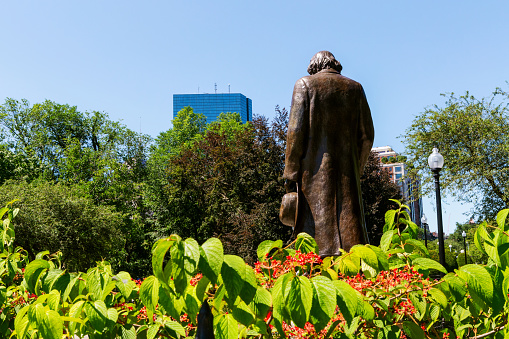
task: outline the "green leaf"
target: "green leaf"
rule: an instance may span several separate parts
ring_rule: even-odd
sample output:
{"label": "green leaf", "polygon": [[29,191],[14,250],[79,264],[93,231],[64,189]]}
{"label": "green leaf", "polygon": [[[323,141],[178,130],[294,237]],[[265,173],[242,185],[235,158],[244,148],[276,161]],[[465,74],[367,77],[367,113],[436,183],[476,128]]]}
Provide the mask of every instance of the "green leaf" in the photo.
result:
{"label": "green leaf", "polygon": [[508,296],[509,290],[509,272],[507,273],[505,273],[504,276],[502,287],[502,292],[503,290],[504,297],[506,301],[509,301],[509,294]]}
{"label": "green leaf", "polygon": [[98,300],[93,302],[86,302],[84,306],[85,313],[89,319],[91,324],[93,328],[99,332],[101,332],[104,330],[108,316],[107,308],[105,304],[102,300]]}
{"label": "green leaf", "polygon": [[299,250],[302,252],[300,253],[305,253],[314,252],[315,254],[319,254],[319,249],[317,244],[313,237],[306,233],[299,233],[297,236],[295,244],[295,250]]}
{"label": "green leaf", "polygon": [[413,239],[408,239],[407,241],[406,239],[406,244],[409,244],[413,246],[414,247],[414,251],[417,250],[421,254],[427,256],[429,256],[429,253],[427,249],[423,243],[419,240]]}
{"label": "green leaf", "polygon": [[198,266],[200,258],[200,247],[195,239],[189,238],[184,241],[184,246],[185,250],[184,255],[184,267],[188,275],[194,275]]}
{"label": "green leaf", "polygon": [[[154,245],[152,249],[152,266],[154,274],[160,281],[166,284],[168,283],[169,277],[165,273],[166,270],[163,267],[164,260],[167,252],[173,245],[175,241],[180,240],[180,236],[173,235],[167,238],[158,240]],[[167,261],[169,262],[165,265],[171,265],[171,261]]]}
{"label": "green leaf", "polygon": [[186,274],[184,262],[185,262],[184,258],[185,248],[184,242],[179,239],[173,245],[170,249],[171,257],[171,273],[173,280],[176,292],[180,294],[184,293],[185,290],[188,285],[188,275]]}
{"label": "green leaf", "polygon": [[255,315],[259,318],[264,319],[268,313],[269,310],[272,305],[272,297],[269,291],[262,287],[258,287],[255,295],[250,305],[251,309],[254,311]]}
{"label": "green leaf", "polygon": [[255,273],[252,267],[248,265],[245,265],[245,278],[243,286],[240,292],[240,296],[245,303],[248,304],[251,302],[256,293],[258,284],[257,281]]}
{"label": "green leaf", "polygon": [[339,260],[338,265],[340,272],[344,274],[344,275],[351,276],[355,275],[359,272],[360,268],[353,260],[352,262],[351,256],[350,254],[346,254],[342,256],[341,256]]}
{"label": "green leaf", "polygon": [[440,306],[436,305],[437,304],[432,304],[430,307],[430,316],[433,321],[436,321],[438,318],[440,314]]}
{"label": "green leaf", "polygon": [[484,239],[484,247],[486,252],[490,259],[494,261],[499,268],[501,265],[500,257],[498,252],[499,248],[499,238],[500,234],[501,234],[499,230],[495,230],[493,233],[489,234],[488,233],[488,237]]}
{"label": "green leaf", "polygon": [[306,322],[308,321],[312,304],[313,296],[313,292],[312,285],[308,278],[303,276],[295,276],[289,283],[290,287],[288,295],[285,290],[286,299],[285,302],[290,314],[292,320],[299,328],[304,328]]}
{"label": "green leaf", "polygon": [[75,287],[76,282],[80,282],[81,273],[78,273],[69,283],[66,287],[64,292],[62,296],[62,300],[65,302],[68,298],[73,289],[74,285]]}
{"label": "green leaf", "polygon": [[[85,302],[86,301],[81,300],[79,301],[78,301],[72,305],[69,311],[69,317],[77,319],[81,319],[81,315]],[[77,325],[75,321],[71,321],[70,320],[69,325],[70,334],[74,334],[75,329],[76,325]]]}
{"label": "green leaf", "polygon": [[487,233],[485,226],[482,224],[477,227],[474,237],[474,243],[477,248],[483,253],[487,255],[487,254],[482,244],[482,238],[489,238],[489,236]]}
{"label": "green leaf", "polygon": [[367,247],[364,245],[356,245],[351,248],[350,253],[354,253],[362,259],[366,264],[370,266],[376,270],[378,270],[378,259],[376,254],[371,248]]}
{"label": "green leaf", "polygon": [[136,285],[136,284],[131,278],[130,274],[126,272],[119,272],[117,275],[112,278],[115,282],[116,286],[118,289],[127,300],[130,296],[132,291]]}
{"label": "green leaf", "polygon": [[277,279],[271,291],[272,298],[273,302],[273,322],[279,334],[285,337],[283,328],[282,326],[283,318],[285,314],[285,302],[284,293],[287,288],[288,282],[292,279],[293,275],[290,271]]}
{"label": "green leaf", "polygon": [[28,316],[26,316],[30,306],[28,305],[19,310],[15,318],[14,319],[14,325],[15,331],[17,335],[16,337],[19,338],[24,338],[29,326],[29,321]]}
{"label": "green leaf", "polygon": [[331,280],[323,276],[316,276],[311,279],[313,290],[313,295],[312,306],[310,316],[311,323],[315,325],[316,332],[318,332],[325,328],[334,313],[336,305],[336,289]]}
{"label": "green leaf", "polygon": [[181,324],[175,321],[169,321],[165,323],[165,330],[169,333],[171,337],[178,338],[182,336],[184,337],[186,336],[186,332],[184,328]]}
{"label": "green leaf", "polygon": [[60,275],[56,278],[51,286],[51,290],[52,289],[58,290],[62,295],[64,293],[67,287],[71,281],[71,277],[69,273],[65,273]]}
{"label": "green leaf", "polygon": [[403,324],[403,329],[404,331],[408,336],[409,337],[413,339],[424,339],[425,337],[424,331],[423,331],[421,327],[414,323],[410,321],[404,321]]}
{"label": "green leaf", "polygon": [[224,258],[222,242],[216,238],[209,238],[205,243],[201,245],[200,249],[200,253],[199,268],[204,275],[209,278],[211,282],[216,283],[217,279],[222,267]]}
{"label": "green leaf", "polygon": [[378,247],[372,245],[368,245],[369,248],[374,251],[377,257],[378,261],[378,269],[379,271],[384,270],[389,270],[389,263],[387,258],[387,254]]}
{"label": "green leaf", "polygon": [[448,300],[444,293],[440,290],[436,288],[431,288],[428,292],[428,293],[433,300],[439,303],[442,308],[444,309],[446,308],[448,304]]}
{"label": "green leaf", "polygon": [[449,286],[449,289],[453,297],[457,302],[461,302],[464,298],[465,295],[467,291],[467,289],[465,285],[465,281],[456,276],[452,273],[448,273],[450,274],[445,275],[443,279]]}
{"label": "green leaf", "polygon": [[337,297],[337,304],[339,308],[345,319],[350,323],[353,319],[357,313],[357,309],[358,299],[356,290],[352,288],[349,284],[341,280],[334,280],[333,283],[336,289]]}
{"label": "green leaf", "polygon": [[118,319],[118,313],[116,309],[114,308],[109,308],[107,311],[107,317],[110,322],[110,326],[114,326]]}
{"label": "green leaf", "polygon": [[31,293],[35,293],[36,285],[38,282],[41,275],[44,270],[48,270],[50,268],[50,264],[46,260],[40,259],[36,259],[28,264],[25,269],[25,272],[24,276],[28,286],[28,288]]}
{"label": "green leaf", "polygon": [[233,304],[240,293],[243,287],[246,276],[246,265],[243,259],[237,256],[233,255],[225,255],[223,265],[221,271],[223,282],[227,292],[229,301]]}
{"label": "green leaf", "polygon": [[[126,325],[127,326],[121,326],[121,339],[136,339],[136,330],[134,326],[130,326]],[[127,327],[129,328],[126,328]]]}
{"label": "green leaf", "polygon": [[154,276],[150,276],[145,279],[140,287],[139,294],[141,300],[145,306],[147,310],[148,319],[152,319],[152,315],[155,311],[159,298],[159,283],[158,279]]}
{"label": "green leaf", "polygon": [[60,292],[56,290],[52,290],[48,295],[47,304],[49,308],[55,311],[58,311],[59,309],[60,297]]}
{"label": "green leaf", "polygon": [[195,291],[195,287],[188,289],[188,293],[185,293],[184,298],[185,304],[184,308],[189,316],[190,319],[192,323],[196,325],[196,318],[200,308],[200,301],[196,298]]}
{"label": "green leaf", "polygon": [[419,257],[413,260],[412,263],[415,267],[416,269],[418,268],[422,268],[427,270],[431,270],[431,269],[439,271],[445,274],[447,274],[448,273],[446,269],[439,263],[432,259]]}
{"label": "green leaf", "polygon": [[496,221],[501,230],[506,231],[507,231],[505,224],[506,224],[506,220],[507,216],[509,213],[509,209],[504,209],[500,211],[499,211],[496,218]]}
{"label": "green leaf", "polygon": [[259,244],[259,245],[257,249],[257,256],[260,261],[264,260],[266,256],[272,249],[277,248],[282,248],[283,244],[282,240],[278,240],[274,241],[270,240],[266,240]]}
{"label": "green leaf", "polygon": [[409,294],[409,298],[411,301],[413,305],[418,312],[418,313],[414,315],[418,320],[422,320],[426,312],[426,304],[427,306],[426,300],[423,296],[422,290],[418,292],[412,292]]}
{"label": "green leaf", "polygon": [[200,303],[207,297],[205,293],[207,290],[210,284],[210,280],[205,276],[202,276],[202,277],[198,282],[196,286],[196,296]]}
{"label": "green leaf", "polygon": [[468,285],[468,289],[472,289],[479,297],[489,305],[491,305],[493,300],[493,285],[491,277],[487,270],[483,266],[471,264],[461,266],[457,272],[460,277],[467,281]]}
{"label": "green leaf", "polygon": [[159,304],[163,307],[167,314],[175,319],[179,319],[182,311],[185,306],[185,302],[182,297],[176,297],[175,294],[168,292],[160,285],[159,292]]}
{"label": "green leaf", "polygon": [[147,332],[147,339],[154,339],[158,333],[159,332],[160,324],[152,324],[154,325],[149,325]]}
{"label": "green leaf", "polygon": [[387,251],[392,243],[392,239],[395,233],[395,230],[389,230],[385,232],[384,232],[380,241],[380,247],[383,251]]}
{"label": "green leaf", "polygon": [[384,233],[388,231],[393,229],[395,222],[395,215],[396,217],[397,210],[390,210],[385,213],[385,224],[383,228]]}
{"label": "green leaf", "polygon": [[359,292],[356,291],[357,297],[357,311],[358,315],[368,322],[373,320],[375,316],[375,312],[373,307],[365,300],[364,301],[364,296]]}
{"label": "green leaf", "polygon": [[241,300],[240,300],[233,310],[233,315],[236,320],[240,323],[246,326],[246,327],[253,323],[255,319],[255,316],[252,310]]}
{"label": "green leaf", "polygon": [[361,259],[361,269],[366,278],[370,279],[376,277],[378,273],[376,269],[372,267],[365,263],[365,261]]}
{"label": "green leaf", "polygon": [[222,314],[222,315],[215,317],[214,320],[215,335],[216,339],[238,339],[238,324],[231,314]]}
{"label": "green leaf", "polygon": [[38,326],[41,331],[42,337],[46,339],[61,339],[63,331],[63,321],[60,317],[59,313],[53,310],[47,310],[45,316],[42,328]]}

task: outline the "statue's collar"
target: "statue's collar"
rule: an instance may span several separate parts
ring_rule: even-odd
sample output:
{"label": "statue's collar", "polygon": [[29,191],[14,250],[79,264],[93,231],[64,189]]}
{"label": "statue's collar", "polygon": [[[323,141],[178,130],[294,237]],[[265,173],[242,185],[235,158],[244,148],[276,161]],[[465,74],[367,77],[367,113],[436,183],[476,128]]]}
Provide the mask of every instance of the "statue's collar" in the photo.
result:
{"label": "statue's collar", "polygon": [[332,68],[326,68],[328,69],[324,69],[318,72],[317,74],[320,73],[330,73],[339,74],[341,73],[336,70]]}

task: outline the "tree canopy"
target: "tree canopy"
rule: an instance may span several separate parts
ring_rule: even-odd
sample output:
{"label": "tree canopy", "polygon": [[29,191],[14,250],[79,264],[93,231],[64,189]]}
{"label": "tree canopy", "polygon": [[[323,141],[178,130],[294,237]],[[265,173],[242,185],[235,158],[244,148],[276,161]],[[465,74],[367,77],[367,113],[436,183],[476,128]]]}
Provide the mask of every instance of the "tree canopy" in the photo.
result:
{"label": "tree canopy", "polygon": [[509,136],[509,117],[508,94],[498,88],[489,98],[477,99],[468,93],[458,97],[453,93],[446,96],[445,106],[433,105],[417,115],[403,136],[409,161],[415,168],[423,179],[425,193],[431,191],[432,174],[427,163],[427,159],[433,147],[437,147],[446,160],[441,173],[441,186],[445,192],[463,201],[475,203],[475,213],[482,218],[493,218],[497,211],[509,205]]}

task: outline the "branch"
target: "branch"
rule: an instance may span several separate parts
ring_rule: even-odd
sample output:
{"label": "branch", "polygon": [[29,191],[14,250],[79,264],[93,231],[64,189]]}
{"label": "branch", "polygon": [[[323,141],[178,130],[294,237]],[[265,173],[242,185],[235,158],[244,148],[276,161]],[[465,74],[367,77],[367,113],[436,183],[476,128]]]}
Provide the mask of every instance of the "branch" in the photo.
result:
{"label": "branch", "polygon": [[502,326],[497,328],[491,331],[478,336],[470,337],[468,338],[471,339],[478,339],[486,337],[491,335],[504,329],[505,327],[505,325]]}

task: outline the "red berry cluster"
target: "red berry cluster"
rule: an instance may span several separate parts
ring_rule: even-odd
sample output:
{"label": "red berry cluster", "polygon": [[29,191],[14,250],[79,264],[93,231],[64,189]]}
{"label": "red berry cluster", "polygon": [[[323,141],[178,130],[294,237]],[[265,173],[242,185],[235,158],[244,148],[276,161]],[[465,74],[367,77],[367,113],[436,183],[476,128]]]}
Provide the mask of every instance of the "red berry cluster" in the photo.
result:
{"label": "red berry cluster", "polygon": [[130,279],[135,282],[136,286],[139,288],[143,282],[144,281],[140,279],[136,279],[132,278]]}
{"label": "red berry cluster", "polygon": [[[137,314],[137,319],[140,321],[144,321],[148,320],[148,316],[146,307],[144,305],[140,310],[138,316]],[[154,313],[152,317],[153,319],[154,322],[156,320],[156,316]],[[158,305],[156,305],[156,310],[158,307]]]}
{"label": "red berry cluster", "polygon": [[190,284],[192,286],[196,286],[199,281],[200,281],[203,276],[203,274],[202,273],[198,273],[197,275],[192,278],[191,277]]}
{"label": "red berry cluster", "polygon": [[312,252],[307,253],[303,253],[298,249],[293,256],[286,256],[285,260],[280,260],[276,258],[266,255],[266,259],[255,263],[255,271],[259,280],[261,285],[267,288],[271,288],[278,277],[286,273],[299,270],[301,275],[307,273],[309,276],[313,271],[313,266],[322,264],[322,260],[318,255]]}
{"label": "red berry cluster", "polygon": [[128,305],[128,304],[124,302],[122,303],[118,303],[114,305],[114,309],[115,308],[122,310],[129,311],[133,311],[133,307]]}

